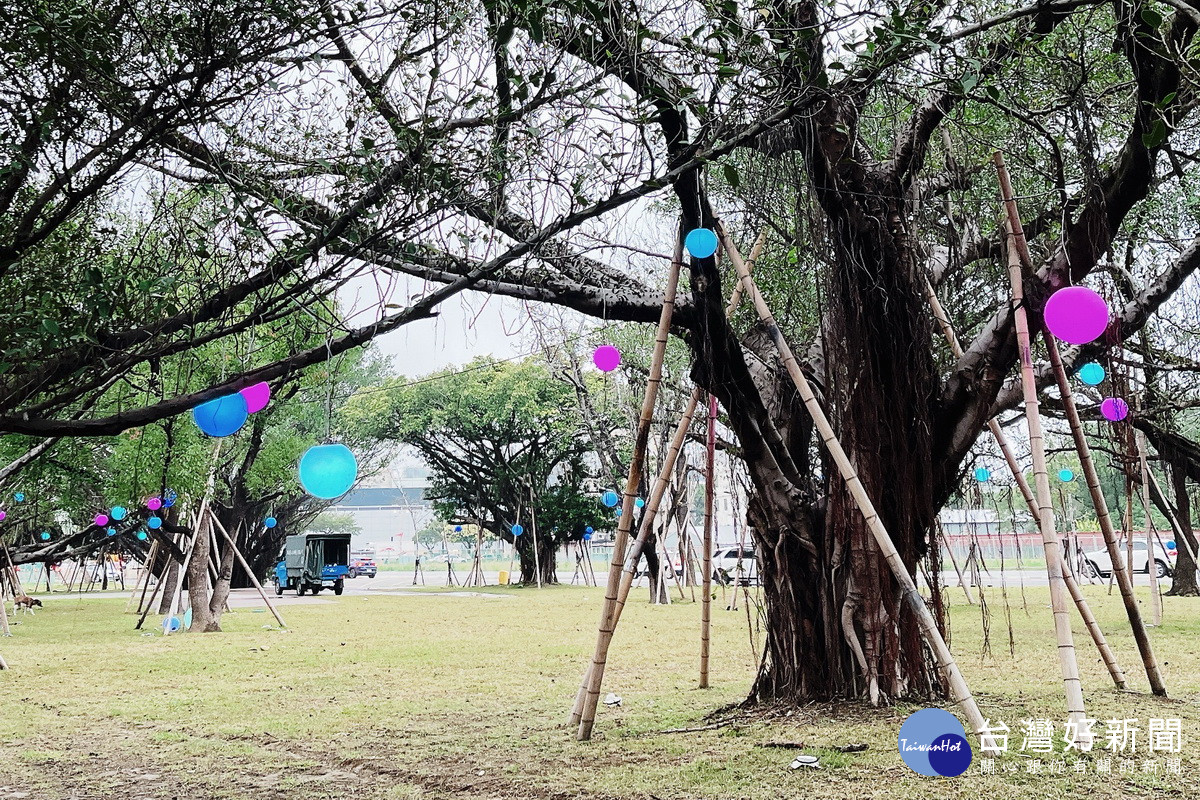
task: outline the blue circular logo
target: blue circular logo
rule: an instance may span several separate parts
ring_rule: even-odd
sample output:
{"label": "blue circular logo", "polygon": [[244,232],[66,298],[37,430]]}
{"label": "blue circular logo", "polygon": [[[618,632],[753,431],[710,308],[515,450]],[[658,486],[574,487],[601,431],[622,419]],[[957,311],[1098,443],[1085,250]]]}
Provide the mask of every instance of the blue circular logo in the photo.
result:
{"label": "blue circular logo", "polygon": [[928,776],[956,777],[966,771],[972,760],[972,751],[963,726],[955,716],[942,709],[923,709],[909,716],[902,726],[898,736],[898,749],[905,764],[917,773]]}

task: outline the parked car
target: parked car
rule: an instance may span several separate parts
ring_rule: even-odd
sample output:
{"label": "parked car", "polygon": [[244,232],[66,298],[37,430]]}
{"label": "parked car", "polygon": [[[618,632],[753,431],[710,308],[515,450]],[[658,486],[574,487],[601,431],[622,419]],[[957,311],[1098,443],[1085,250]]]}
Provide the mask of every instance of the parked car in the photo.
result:
{"label": "parked car", "polygon": [[377,566],[373,560],[364,558],[356,558],[351,560],[347,577],[351,578],[355,578],[361,575],[365,575],[370,578],[376,577],[377,571]]}
{"label": "parked car", "polygon": [[[1112,569],[1112,562],[1106,549],[1084,553],[1085,571],[1091,577],[1101,576],[1108,577]],[[1133,572],[1148,574],[1149,561],[1147,545],[1144,540],[1134,540],[1133,545]],[[1174,563],[1173,556],[1163,549],[1161,544],[1156,544],[1155,565],[1157,577],[1161,578],[1172,574]],[[1122,542],[1117,546],[1122,559],[1126,558],[1126,543]]]}
{"label": "parked car", "polygon": [[724,547],[715,550],[713,558],[713,580],[719,583],[726,584],[736,583],[740,585],[752,585],[758,583],[758,573],[755,549],[752,545],[736,546]]}

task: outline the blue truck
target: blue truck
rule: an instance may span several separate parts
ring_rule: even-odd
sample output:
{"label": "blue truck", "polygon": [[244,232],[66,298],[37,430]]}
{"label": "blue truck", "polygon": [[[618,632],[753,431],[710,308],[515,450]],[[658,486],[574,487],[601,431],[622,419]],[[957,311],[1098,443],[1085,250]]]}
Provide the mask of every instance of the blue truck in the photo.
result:
{"label": "blue truck", "polygon": [[287,537],[278,557],[273,579],[276,594],[281,597],[285,590],[295,590],[298,596],[303,596],[307,591],[317,596],[324,588],[331,588],[337,596],[343,593],[345,578],[349,572],[350,534],[320,533],[304,533]]}

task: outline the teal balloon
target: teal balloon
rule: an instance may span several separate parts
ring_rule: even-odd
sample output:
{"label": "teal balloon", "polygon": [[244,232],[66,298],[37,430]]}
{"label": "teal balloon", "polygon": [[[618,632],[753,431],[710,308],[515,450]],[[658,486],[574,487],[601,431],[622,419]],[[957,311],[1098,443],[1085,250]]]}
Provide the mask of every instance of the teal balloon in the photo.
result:
{"label": "teal balloon", "polygon": [[197,406],[192,410],[194,421],[201,431],[207,435],[216,438],[228,436],[238,431],[245,423],[249,414],[246,399],[240,392],[208,401]]}
{"label": "teal balloon", "polygon": [[22,492],[17,492],[14,496],[15,502],[24,502],[25,498],[25,494]]}
{"label": "teal balloon", "polygon": [[272,517],[267,517],[264,521],[265,527],[269,529],[273,528],[277,526],[277,522],[276,518]]}
{"label": "teal balloon", "polygon": [[635,499],[635,505],[637,508],[641,508],[645,506],[645,501],[643,498],[639,497]]}
{"label": "teal balloon", "polygon": [[40,533],[39,538],[43,541],[49,541],[51,538],[51,533],[44,531]]}
{"label": "teal balloon", "polygon": [[1058,473],[1059,481],[1068,482],[1074,481],[1075,473],[1069,469],[1061,469]]}
{"label": "teal balloon", "polygon": [[974,477],[977,482],[984,483],[990,480],[991,474],[987,468],[981,467],[977,467],[974,471]]}
{"label": "teal balloon", "polygon": [[161,518],[156,516],[152,516],[148,518],[146,523],[148,528],[154,529],[158,529],[162,527],[163,522]]}
{"label": "teal balloon", "polygon": [[1088,385],[1093,386],[1100,384],[1106,378],[1106,373],[1102,365],[1097,362],[1090,362],[1081,367],[1078,373],[1079,377],[1082,382]]}
{"label": "teal balloon", "polygon": [[116,506],[111,509],[109,517],[116,521],[122,521],[127,515],[127,509],[121,506]]}
{"label": "teal balloon", "polygon": [[108,527],[106,533],[107,537],[112,537],[116,536],[117,530],[112,527]]}
{"label": "teal balloon", "polygon": [[615,491],[609,490],[604,492],[601,499],[604,505],[611,508],[616,506],[619,501],[619,496]]}
{"label": "teal balloon", "polygon": [[514,537],[518,537],[522,535],[524,531],[523,527],[519,524],[515,524],[511,527],[511,531]]}
{"label": "teal balloon", "polygon": [[689,232],[685,238],[684,245],[690,255],[696,258],[706,258],[713,255],[716,251],[718,246],[718,238],[714,231],[704,228],[698,228]]}
{"label": "teal balloon", "polygon": [[146,531],[139,531],[137,534],[137,539],[141,541],[145,541],[148,539],[148,535]]}
{"label": "teal balloon", "polygon": [[316,445],[306,451],[300,461],[298,469],[300,483],[309,494],[322,499],[332,499],[340,497],[350,490],[357,479],[358,469],[356,458],[349,448],[342,444]]}

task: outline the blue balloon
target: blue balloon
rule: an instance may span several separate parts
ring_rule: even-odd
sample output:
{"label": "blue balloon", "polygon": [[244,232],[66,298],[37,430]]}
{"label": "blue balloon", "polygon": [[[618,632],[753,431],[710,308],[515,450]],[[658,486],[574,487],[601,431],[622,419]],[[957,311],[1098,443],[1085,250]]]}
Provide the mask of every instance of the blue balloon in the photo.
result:
{"label": "blue balloon", "polygon": [[593,527],[589,526],[585,528],[585,533],[590,535],[590,534],[594,533],[594,531]]}
{"label": "blue balloon", "polygon": [[110,512],[110,517],[116,521],[122,521],[127,515],[127,509],[121,506],[114,506]]}
{"label": "blue balloon", "polygon": [[106,533],[107,537],[112,537],[116,536],[117,530],[112,527],[108,527]]}
{"label": "blue balloon", "polygon": [[1058,473],[1059,481],[1068,482],[1074,481],[1075,473],[1069,469],[1061,469]]}
{"label": "blue balloon", "polygon": [[1168,550],[1176,550],[1176,542],[1173,540],[1168,540],[1165,545]]}
{"label": "blue balloon", "polygon": [[524,531],[523,527],[519,524],[515,524],[511,527],[511,531],[514,537],[518,537],[522,535]]}
{"label": "blue balloon", "polygon": [[139,531],[137,534],[137,539],[143,541],[148,540],[148,535],[146,531]]}
{"label": "blue balloon", "polygon": [[1099,384],[1106,378],[1106,373],[1102,365],[1097,362],[1089,362],[1079,369],[1078,374],[1082,382],[1088,385],[1094,386]]}
{"label": "blue balloon", "polygon": [[713,255],[718,247],[718,237],[714,231],[704,228],[697,228],[689,232],[685,238],[684,245],[690,255],[696,258],[706,258]]}
{"label": "blue balloon", "polygon": [[620,517],[622,514],[622,509],[617,508],[619,509],[615,509],[614,513],[616,517]]}
{"label": "blue balloon", "polygon": [[146,523],[148,528],[154,529],[158,529],[162,527],[163,522],[161,518],[156,516],[152,516],[148,518]]}
{"label": "blue balloon", "polygon": [[991,474],[987,468],[981,467],[977,467],[974,471],[974,477],[977,482],[983,483],[990,480]]}
{"label": "blue balloon", "polygon": [[604,505],[611,508],[616,506],[619,501],[619,496],[615,491],[609,490],[604,492],[601,499]]}
{"label": "blue balloon", "polygon": [[584,532],[586,533],[583,536],[583,540],[586,541],[590,541],[592,537],[592,533],[588,532]]}
{"label": "blue balloon", "polygon": [[162,625],[164,632],[168,631],[173,632],[180,630],[181,626],[181,622],[177,616],[171,616],[164,618]]}
{"label": "blue balloon", "polygon": [[349,448],[341,444],[315,445],[303,454],[298,469],[300,483],[309,494],[322,499],[332,499],[342,496],[351,489],[357,479],[358,469],[356,458]]}
{"label": "blue balloon", "polygon": [[25,494],[22,492],[17,492],[14,496],[15,502],[24,502],[25,498]]}
{"label": "blue balloon", "polygon": [[39,538],[43,541],[49,541],[51,538],[51,533],[44,531],[40,533]]}
{"label": "blue balloon", "polygon": [[269,529],[273,528],[277,526],[277,522],[276,518],[270,516],[264,519],[264,523],[265,527]]}
{"label": "blue balloon", "polygon": [[635,499],[635,505],[637,508],[641,508],[645,506],[645,501],[643,498],[639,497]]}
{"label": "blue balloon", "polygon": [[209,436],[217,438],[228,436],[238,431],[245,423],[248,417],[248,409],[245,397],[238,393],[209,400],[192,409],[194,421],[201,431]]}
{"label": "blue balloon", "polygon": [[455,532],[461,532],[462,530],[462,525],[458,525],[454,527]]}

